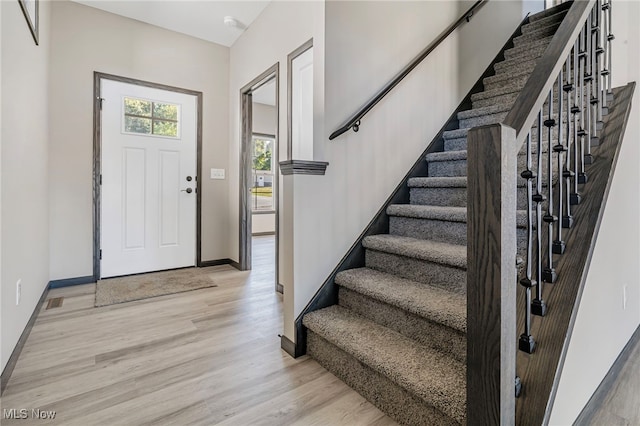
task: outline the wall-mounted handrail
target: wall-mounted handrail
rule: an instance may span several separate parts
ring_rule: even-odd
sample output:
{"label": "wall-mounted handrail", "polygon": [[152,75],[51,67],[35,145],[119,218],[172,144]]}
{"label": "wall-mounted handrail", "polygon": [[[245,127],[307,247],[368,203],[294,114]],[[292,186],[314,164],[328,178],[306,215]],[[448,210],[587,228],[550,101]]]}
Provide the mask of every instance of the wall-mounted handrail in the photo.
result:
{"label": "wall-mounted handrail", "polygon": [[469,22],[474,13],[482,7],[489,0],[478,0],[457,20],[449,26],[430,44],[423,50],[363,106],[330,135],[329,139],[332,140],[351,129],[352,127],[356,133],[359,129],[361,119],[397,85],[451,34],[451,33],[465,22]]}

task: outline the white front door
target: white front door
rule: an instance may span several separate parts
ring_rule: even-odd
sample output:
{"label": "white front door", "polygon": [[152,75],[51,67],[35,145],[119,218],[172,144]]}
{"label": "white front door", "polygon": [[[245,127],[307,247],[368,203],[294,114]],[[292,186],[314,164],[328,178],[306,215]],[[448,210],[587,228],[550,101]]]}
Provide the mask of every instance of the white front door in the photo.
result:
{"label": "white front door", "polygon": [[101,260],[100,269],[102,278],[195,265],[196,233],[196,169],[197,97],[190,95],[101,79],[102,110],[101,143]]}

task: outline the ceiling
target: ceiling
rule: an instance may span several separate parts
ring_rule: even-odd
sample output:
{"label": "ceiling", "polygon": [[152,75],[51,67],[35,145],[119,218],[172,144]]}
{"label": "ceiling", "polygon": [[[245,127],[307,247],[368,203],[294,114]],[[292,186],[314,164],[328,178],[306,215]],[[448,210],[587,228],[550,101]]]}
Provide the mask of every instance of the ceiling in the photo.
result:
{"label": "ceiling", "polygon": [[235,0],[140,0],[132,1],[98,0],[71,0],[85,5],[154,25],[226,46],[231,46],[242,33],[244,29],[226,26],[223,19],[228,15],[239,21],[241,27],[246,28],[254,21],[268,4],[271,0],[249,0],[245,1]]}

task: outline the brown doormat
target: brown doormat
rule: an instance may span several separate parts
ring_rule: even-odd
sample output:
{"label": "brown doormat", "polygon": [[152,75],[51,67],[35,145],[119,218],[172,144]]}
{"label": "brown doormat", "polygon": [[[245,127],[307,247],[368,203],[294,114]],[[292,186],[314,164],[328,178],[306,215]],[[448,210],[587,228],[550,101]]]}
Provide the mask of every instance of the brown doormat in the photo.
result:
{"label": "brown doormat", "polygon": [[221,265],[203,268],[189,268],[157,272],[98,280],[96,286],[95,307],[105,306],[114,304],[183,292],[210,287],[217,287],[217,279],[226,276],[225,272],[238,271],[230,265]]}

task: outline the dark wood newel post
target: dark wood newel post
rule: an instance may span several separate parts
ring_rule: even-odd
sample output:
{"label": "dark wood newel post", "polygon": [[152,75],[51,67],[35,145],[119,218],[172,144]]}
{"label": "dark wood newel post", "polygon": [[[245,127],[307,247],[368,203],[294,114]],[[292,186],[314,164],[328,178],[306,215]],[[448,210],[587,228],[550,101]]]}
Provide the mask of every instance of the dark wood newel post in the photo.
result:
{"label": "dark wood newel post", "polygon": [[516,317],[515,313],[517,277],[516,270],[516,130],[502,124],[495,124],[472,129],[468,134],[468,190],[467,333],[467,425],[510,425],[515,423],[515,397]]}

